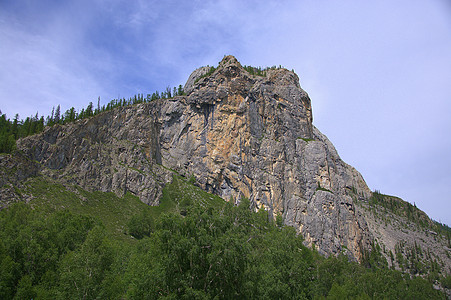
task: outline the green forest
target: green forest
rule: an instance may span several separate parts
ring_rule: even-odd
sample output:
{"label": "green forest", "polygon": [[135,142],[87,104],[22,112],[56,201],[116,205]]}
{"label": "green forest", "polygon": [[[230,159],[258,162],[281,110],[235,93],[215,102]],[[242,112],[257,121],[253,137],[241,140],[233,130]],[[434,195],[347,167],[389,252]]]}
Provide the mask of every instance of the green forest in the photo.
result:
{"label": "green forest", "polygon": [[[191,180],[175,175],[173,182],[164,188],[160,206],[150,207],[142,203],[134,196],[128,194],[121,198],[112,193],[88,192],[79,189],[76,193],[47,178],[35,178],[24,188],[23,193],[32,192],[36,197],[30,204],[18,203],[0,211],[0,299],[266,299],[445,299],[445,295],[433,288],[432,280],[403,273],[388,268],[376,250],[369,253],[362,264],[352,263],[344,256],[326,258],[303,245],[301,236],[297,235],[294,229],[270,220],[266,211],[253,212],[246,198],[238,206],[229,203],[194,186]],[[449,287],[451,279],[442,277],[442,284]]]}

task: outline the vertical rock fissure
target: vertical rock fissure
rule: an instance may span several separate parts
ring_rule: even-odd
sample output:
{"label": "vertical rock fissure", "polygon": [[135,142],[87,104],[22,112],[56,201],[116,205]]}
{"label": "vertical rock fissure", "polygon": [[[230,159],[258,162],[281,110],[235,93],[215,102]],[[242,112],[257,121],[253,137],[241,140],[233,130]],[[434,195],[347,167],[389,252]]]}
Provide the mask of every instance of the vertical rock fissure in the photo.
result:
{"label": "vertical rock fissure", "polygon": [[154,123],[153,121],[153,126],[151,126],[150,140],[151,146],[151,150],[153,154],[153,158],[155,161],[155,163],[161,165],[162,163],[161,149],[160,142],[160,135],[161,125],[156,119]]}

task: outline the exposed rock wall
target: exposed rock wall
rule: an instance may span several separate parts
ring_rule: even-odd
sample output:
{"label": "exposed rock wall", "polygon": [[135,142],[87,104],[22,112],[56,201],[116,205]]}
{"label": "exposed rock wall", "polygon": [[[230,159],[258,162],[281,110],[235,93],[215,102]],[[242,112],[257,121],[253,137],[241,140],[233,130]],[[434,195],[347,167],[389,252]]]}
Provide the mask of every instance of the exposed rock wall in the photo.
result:
{"label": "exposed rock wall", "polygon": [[7,154],[0,154],[0,209],[8,206],[12,203],[20,201],[27,201],[18,190],[28,178],[36,176],[39,174],[39,165],[35,162],[17,152],[15,155]]}
{"label": "exposed rock wall", "polygon": [[213,75],[201,78],[209,69],[201,68],[192,73],[185,87],[187,95],[108,111],[92,118],[67,125],[48,128],[40,135],[32,136],[19,141],[19,148],[29,157],[40,162],[43,172],[50,176],[91,189],[110,191],[121,194],[127,191],[138,195],[143,202],[156,206],[163,185],[171,180],[171,169],[179,173],[195,177],[199,186],[228,200],[238,201],[243,197],[249,198],[255,209],[266,208],[271,216],[282,215],[286,224],[293,226],[303,234],[308,244],[315,244],[321,253],[332,254],[347,251],[350,257],[360,260],[363,248],[367,248],[372,238],[363,217],[356,210],[349,191],[363,198],[370,197],[370,191],[359,173],[340,159],[332,144],[312,124],[311,104],[307,93],[300,88],[298,75],[285,69],[268,70],[264,77],[250,75],[233,56],[223,58]]}
{"label": "exposed rock wall", "polygon": [[77,184],[89,190],[112,191],[119,195],[130,192],[140,197],[143,202],[152,205],[157,205],[164,184],[171,180],[171,172],[158,164],[162,160],[159,156],[158,135],[158,125],[151,109],[154,105],[141,105],[132,107],[119,108],[106,112],[94,117],[63,126],[57,125],[47,129],[41,134],[28,137],[19,141],[18,146],[29,158],[40,162],[44,174],[68,183]]}
{"label": "exposed rock wall", "polygon": [[273,216],[282,214],[286,224],[293,226],[303,233],[308,243],[318,246],[319,251],[326,254],[337,253],[348,248],[354,258],[360,259],[362,246],[366,247],[371,239],[362,216],[356,213],[352,199],[347,193],[352,190],[362,197],[370,197],[370,191],[359,173],[341,160],[333,146],[312,124],[311,104],[307,93],[300,88],[297,75],[285,69],[268,70],[266,77],[250,76],[233,57],[225,57],[211,76],[200,79],[194,87],[187,86],[188,96],[163,105],[160,118],[162,126],[160,138],[163,164],[180,172],[194,175],[203,189],[217,194],[227,200],[248,197],[256,208],[266,208]]}

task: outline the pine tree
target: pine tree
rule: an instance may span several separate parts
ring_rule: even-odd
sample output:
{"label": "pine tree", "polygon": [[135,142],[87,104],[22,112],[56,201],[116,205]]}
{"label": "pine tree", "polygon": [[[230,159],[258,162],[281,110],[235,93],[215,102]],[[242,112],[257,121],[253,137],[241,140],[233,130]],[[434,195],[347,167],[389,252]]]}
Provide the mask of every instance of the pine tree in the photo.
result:
{"label": "pine tree", "polygon": [[16,143],[13,134],[9,134],[9,133],[5,131],[1,131],[0,134],[0,153],[11,153],[16,147]]}
{"label": "pine tree", "polygon": [[94,103],[90,102],[86,109],[85,113],[86,117],[89,117],[93,115],[93,104]]}
{"label": "pine tree", "polygon": [[13,122],[12,129],[12,133],[14,137],[14,139],[17,139],[18,137],[18,130],[19,114],[16,114]]}
{"label": "pine tree", "polygon": [[182,85],[179,85],[178,88],[178,93],[176,93],[180,96],[182,96],[184,93]]}
{"label": "pine tree", "polygon": [[55,107],[52,108],[51,116],[49,118],[48,116],[47,125],[49,126],[53,126],[55,122],[54,121],[54,117]]}
{"label": "pine tree", "polygon": [[37,129],[37,133],[42,132],[44,129],[44,118],[42,115],[38,122]]}
{"label": "pine tree", "polygon": [[78,120],[85,118],[86,116],[84,108],[83,107],[79,114],[77,119],[80,119]]}
{"label": "pine tree", "polygon": [[55,124],[60,123],[60,105],[58,105],[55,112],[54,121]]}

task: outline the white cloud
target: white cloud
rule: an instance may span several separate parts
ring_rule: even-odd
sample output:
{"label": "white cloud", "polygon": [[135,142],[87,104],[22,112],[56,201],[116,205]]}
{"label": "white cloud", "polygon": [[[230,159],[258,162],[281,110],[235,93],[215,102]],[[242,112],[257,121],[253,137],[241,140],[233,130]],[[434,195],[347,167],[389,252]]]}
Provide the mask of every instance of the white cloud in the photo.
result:
{"label": "white cloud", "polygon": [[39,111],[40,115],[49,114],[53,106],[61,104],[63,110],[78,104],[81,99],[85,103],[94,99],[102,89],[86,68],[86,57],[69,41],[76,38],[77,33],[67,29],[63,32],[60,27],[54,27],[53,32],[41,31],[28,32],[24,24],[18,22],[12,18],[8,18],[1,24],[0,33],[0,39],[2,43],[0,50],[0,89],[1,109],[10,117],[19,111],[22,119]]}

